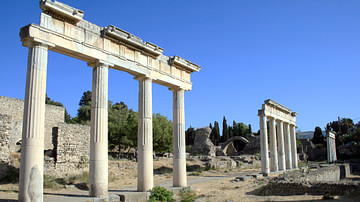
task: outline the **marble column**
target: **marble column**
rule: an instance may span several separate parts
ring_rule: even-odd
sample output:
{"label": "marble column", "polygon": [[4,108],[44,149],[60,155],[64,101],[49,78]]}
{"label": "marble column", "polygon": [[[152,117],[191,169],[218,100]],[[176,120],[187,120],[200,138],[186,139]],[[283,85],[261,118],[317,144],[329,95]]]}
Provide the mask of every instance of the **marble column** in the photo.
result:
{"label": "marble column", "polygon": [[292,162],[292,168],[298,168],[298,157],[297,152],[296,135],[296,129],[295,125],[292,125],[291,123],[290,128],[291,146]]}
{"label": "marble column", "polygon": [[173,187],[187,187],[186,166],[186,156],[185,135],[185,119],[184,96],[184,89],[173,89]]}
{"label": "marble column", "polygon": [[28,58],[26,84],[24,105],[23,126],[22,133],[21,156],[19,186],[18,201],[43,201],[43,177],[44,155],[44,136],[45,114],[46,77],[47,75],[47,64],[48,46],[41,44],[30,44],[26,45],[29,47]]}
{"label": "marble column", "polygon": [[273,172],[277,172],[278,170],[278,156],[276,138],[276,132],[275,123],[275,119],[271,117],[269,117],[269,124],[270,142],[270,171]]}
{"label": "marble column", "polygon": [[267,119],[265,115],[260,115],[260,133],[261,159],[261,172],[266,175],[269,173],[269,163],[268,148],[268,144],[267,125]]}
{"label": "marble column", "polygon": [[289,124],[285,122],[284,123],[284,129],[285,151],[286,167],[286,169],[292,169],[292,155],[291,148],[290,131]]}
{"label": "marble column", "polygon": [[150,191],[153,187],[153,149],[152,118],[152,80],[147,77],[139,77],[135,79],[139,80],[139,92],[138,125],[138,172],[137,191]]}
{"label": "marble column", "polygon": [[283,126],[283,121],[279,120],[277,120],[277,134],[278,148],[278,152],[279,170],[281,171],[285,171],[286,169],[285,153],[284,144]]}
{"label": "marble column", "polygon": [[98,62],[95,64],[89,64],[89,66],[93,66],[92,100],[91,103],[91,127],[90,150],[90,164],[89,171],[90,175],[89,184],[90,182],[89,192],[90,196],[94,197],[98,197],[102,198],[107,197],[108,193],[108,65]]}

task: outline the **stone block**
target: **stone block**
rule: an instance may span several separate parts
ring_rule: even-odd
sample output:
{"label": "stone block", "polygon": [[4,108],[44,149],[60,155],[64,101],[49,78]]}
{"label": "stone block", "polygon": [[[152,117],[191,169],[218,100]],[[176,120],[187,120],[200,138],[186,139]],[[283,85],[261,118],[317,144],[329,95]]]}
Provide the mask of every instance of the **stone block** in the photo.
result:
{"label": "stone block", "polygon": [[240,176],[238,177],[235,178],[238,179],[241,181],[248,181],[252,179],[252,176]]}

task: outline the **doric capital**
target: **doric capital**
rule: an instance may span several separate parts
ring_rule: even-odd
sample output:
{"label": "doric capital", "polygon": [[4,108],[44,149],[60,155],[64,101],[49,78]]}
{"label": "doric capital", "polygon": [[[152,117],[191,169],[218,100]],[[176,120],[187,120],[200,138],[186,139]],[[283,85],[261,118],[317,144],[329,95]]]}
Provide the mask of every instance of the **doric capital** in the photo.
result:
{"label": "doric capital", "polygon": [[134,79],[139,81],[150,80],[152,80],[150,81],[154,80],[154,78],[148,75],[141,75],[139,76],[135,76]]}
{"label": "doric capital", "polygon": [[112,67],[115,65],[113,64],[103,60],[97,60],[95,61],[86,63],[89,65],[87,66],[94,67],[92,68],[103,66]]}
{"label": "doric capital", "polygon": [[169,90],[173,92],[184,91],[185,91],[185,89],[179,86],[173,86],[175,87],[170,87]]}
{"label": "doric capital", "polygon": [[29,48],[37,46],[40,47],[47,48],[51,48],[55,47],[55,44],[51,43],[35,38],[25,38],[27,39],[22,41],[22,45]]}

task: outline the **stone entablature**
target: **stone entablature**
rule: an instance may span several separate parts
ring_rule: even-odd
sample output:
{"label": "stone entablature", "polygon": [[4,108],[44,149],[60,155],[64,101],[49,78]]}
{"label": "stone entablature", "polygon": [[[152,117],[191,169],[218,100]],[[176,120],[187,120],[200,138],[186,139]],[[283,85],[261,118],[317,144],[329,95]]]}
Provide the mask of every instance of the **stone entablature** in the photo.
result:
{"label": "stone entablature", "polygon": [[150,42],[143,42],[140,38],[113,25],[105,27],[101,27],[82,19],[84,12],[56,1],[42,0],[40,3],[43,13],[41,13],[40,25],[30,24],[20,29],[20,36],[24,46],[30,46],[29,42],[45,43],[49,46],[49,50],[74,57],[89,63],[94,63],[97,61],[103,61],[108,64],[112,68],[125,71],[135,76],[144,76],[151,77],[154,83],[158,83],[171,88],[176,87],[186,90],[191,90],[192,84],[190,78],[190,73],[201,70],[200,66],[193,63],[178,56],[170,57],[161,54],[164,49]]}
{"label": "stone entablature", "polygon": [[[260,118],[260,135],[261,155],[262,173],[267,175],[270,171],[275,172],[288,170],[298,168],[298,161],[296,143],[296,117],[297,113],[270,99],[267,99],[262,105],[262,109],[258,110],[258,115]],[[270,165],[269,162],[269,149],[270,151]],[[269,127],[267,126],[267,122],[269,122]],[[270,150],[269,147],[268,142],[270,142]],[[269,137],[270,141],[268,141],[268,133]]]}
{"label": "stone entablature", "polygon": [[267,100],[266,99],[261,110],[259,110],[259,114],[263,113],[264,115],[268,117],[272,117],[276,119],[285,121],[290,124],[294,124],[295,126],[296,121],[296,117],[294,117],[298,114],[296,112],[292,112],[291,110],[276,102],[270,99]]}

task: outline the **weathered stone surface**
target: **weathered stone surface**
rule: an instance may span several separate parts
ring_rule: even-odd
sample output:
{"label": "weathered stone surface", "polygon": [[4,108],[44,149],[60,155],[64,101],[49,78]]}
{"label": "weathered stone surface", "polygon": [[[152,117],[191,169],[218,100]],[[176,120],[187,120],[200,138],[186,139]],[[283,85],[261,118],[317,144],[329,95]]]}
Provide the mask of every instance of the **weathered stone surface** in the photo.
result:
{"label": "weathered stone surface", "polygon": [[260,136],[254,136],[253,134],[250,134],[246,135],[246,140],[247,138],[248,142],[245,146],[241,153],[242,154],[253,155],[257,153],[260,153]]}
{"label": "weathered stone surface", "polygon": [[196,155],[215,156],[216,154],[216,148],[209,138],[210,137],[211,129],[210,127],[206,127],[202,128],[198,128],[196,131],[194,143],[191,150],[191,155]]}
{"label": "weathered stone surface", "polygon": [[[11,124],[12,126],[8,129],[6,131],[10,136],[9,142],[9,146],[12,152],[19,148],[16,147],[16,143],[21,140],[23,120],[24,101],[19,99],[12,98],[0,96],[0,114],[7,115],[11,117]],[[53,149],[54,147],[52,140],[52,128],[57,126],[59,122],[60,123],[64,123],[64,107],[57,106],[51,105],[45,105],[45,128],[44,141],[45,145],[44,146],[45,150],[48,149]],[[0,122],[0,128],[2,127]]]}
{"label": "weathered stone surface", "polygon": [[240,176],[238,177],[235,178],[238,179],[241,181],[248,181],[252,179],[252,176]]}
{"label": "weathered stone surface", "polygon": [[28,191],[28,198],[29,198],[31,202],[41,202],[42,200],[42,178],[39,170],[37,166],[35,164],[35,166],[31,168],[30,177],[29,183],[27,191]]}
{"label": "weathered stone surface", "polygon": [[290,195],[297,194],[295,195],[312,194],[321,194],[328,193],[331,195],[355,195],[359,196],[360,190],[359,182],[351,181],[340,181],[339,170],[339,166],[333,165],[334,166],[323,167],[319,169],[306,171],[307,170],[301,170],[289,172],[282,174],[277,177],[272,179],[271,182],[262,189],[262,193],[258,194],[269,195]]}

